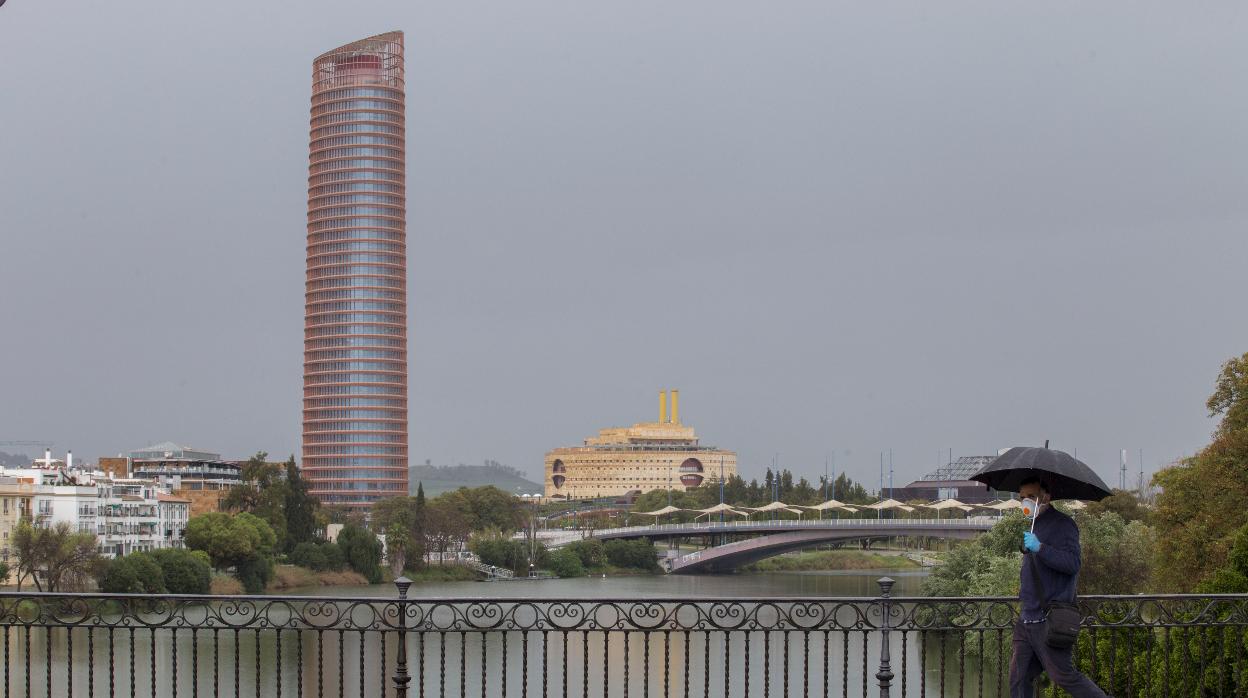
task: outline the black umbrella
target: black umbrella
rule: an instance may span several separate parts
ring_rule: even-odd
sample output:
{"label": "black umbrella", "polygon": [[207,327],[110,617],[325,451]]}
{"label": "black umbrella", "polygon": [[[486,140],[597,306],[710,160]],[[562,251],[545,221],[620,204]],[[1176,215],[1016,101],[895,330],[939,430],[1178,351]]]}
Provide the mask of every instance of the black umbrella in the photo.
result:
{"label": "black umbrella", "polygon": [[1017,492],[1022,481],[1037,476],[1047,483],[1052,500],[1071,499],[1098,501],[1111,495],[1110,489],[1087,465],[1064,452],[1043,447],[1013,447],[998,457],[971,476],[971,480],[981,482],[996,490]]}

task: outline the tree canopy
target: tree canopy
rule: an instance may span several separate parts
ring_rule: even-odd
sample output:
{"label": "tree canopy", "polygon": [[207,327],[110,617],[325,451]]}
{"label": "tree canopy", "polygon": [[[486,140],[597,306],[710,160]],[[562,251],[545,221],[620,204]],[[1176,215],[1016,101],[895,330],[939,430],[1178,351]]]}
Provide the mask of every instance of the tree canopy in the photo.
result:
{"label": "tree canopy", "polygon": [[1210,416],[1221,417],[1210,444],[1193,457],[1153,475],[1153,484],[1160,487],[1153,518],[1157,532],[1156,578],[1163,590],[1189,591],[1226,567],[1238,533],[1248,521],[1248,364],[1248,353],[1225,362],[1215,382],[1214,392],[1207,402]]}
{"label": "tree canopy", "polygon": [[267,522],[259,517],[249,513],[231,515],[219,512],[211,512],[191,518],[187,524],[185,540],[188,547],[205,552],[213,566],[222,571],[232,567],[236,576],[249,593],[261,593],[273,573],[272,557],[276,543],[276,536]]}
{"label": "tree canopy", "polygon": [[68,522],[60,522],[49,528],[33,527],[23,518],[15,529],[12,542],[16,560],[17,580],[19,591],[24,580],[30,577],[39,591],[52,592],[85,588],[91,578],[97,577],[102,559],[99,555],[97,537],[92,533],[74,531]]}

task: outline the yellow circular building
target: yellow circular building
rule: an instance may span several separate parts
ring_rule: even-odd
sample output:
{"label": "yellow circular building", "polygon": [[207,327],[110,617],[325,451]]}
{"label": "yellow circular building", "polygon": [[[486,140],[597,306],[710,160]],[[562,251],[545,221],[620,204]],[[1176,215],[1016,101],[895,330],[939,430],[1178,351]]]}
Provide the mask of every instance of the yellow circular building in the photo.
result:
{"label": "yellow circular building", "polygon": [[707,482],[737,475],[736,452],[700,445],[693,428],[681,424],[679,417],[679,392],[672,389],[670,418],[667,409],[667,391],[659,391],[659,421],[634,424],[630,427],[601,429],[598,436],[585,439],[583,446],[557,448],[546,453],[544,465],[545,497],[567,499],[618,496],[657,489],[681,491],[698,487]]}

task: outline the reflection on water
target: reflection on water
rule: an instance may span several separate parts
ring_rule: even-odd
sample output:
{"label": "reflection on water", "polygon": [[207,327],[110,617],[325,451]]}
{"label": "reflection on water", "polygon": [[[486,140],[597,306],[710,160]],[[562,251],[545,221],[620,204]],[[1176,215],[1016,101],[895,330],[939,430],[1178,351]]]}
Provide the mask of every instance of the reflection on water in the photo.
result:
{"label": "reflection on water", "polygon": [[[528,598],[552,599],[723,598],[822,596],[849,597],[876,597],[880,592],[876,579],[886,576],[896,580],[892,594],[896,596],[918,595],[925,571],[909,569],[905,570],[861,570],[740,574],[726,575],[653,575],[590,577],[534,581],[466,582],[442,582],[414,585],[409,592],[411,598]],[[393,586],[371,586],[311,587],[287,593],[303,595],[393,596]]]}
{"label": "reflection on water", "polygon": [[[801,695],[825,693],[859,695],[874,685],[878,661],[878,636],[855,630],[768,632],[696,630],[686,631],[631,632],[573,631],[410,633],[408,654],[415,696],[422,682],[427,695],[497,695],[520,695],[527,684],[529,695],[564,694],[604,696],[646,695],[733,695]],[[76,628],[69,641],[66,629],[12,628],[4,635],[5,681],[13,695],[26,695],[26,657],[30,657],[31,696],[80,695],[92,687],[96,695],[274,696],[329,695],[375,698],[390,694],[398,642],[395,633],[343,631],[243,630],[164,627],[153,632],[145,628]],[[870,597],[878,595],[877,577],[895,578],[894,596],[918,595],[923,573],[910,570],[751,574],[708,576],[646,576],[490,583],[454,582],[413,586],[413,598],[500,599],[661,599],[678,600],[795,597]],[[904,674],[907,695],[925,694],[942,695],[939,667],[945,665],[947,686],[978,683],[977,671],[957,672],[966,662],[965,647],[895,632],[890,645],[898,696]],[[324,587],[302,590],[306,596],[393,597],[391,586]],[[921,669],[920,651],[927,655],[926,672]]]}

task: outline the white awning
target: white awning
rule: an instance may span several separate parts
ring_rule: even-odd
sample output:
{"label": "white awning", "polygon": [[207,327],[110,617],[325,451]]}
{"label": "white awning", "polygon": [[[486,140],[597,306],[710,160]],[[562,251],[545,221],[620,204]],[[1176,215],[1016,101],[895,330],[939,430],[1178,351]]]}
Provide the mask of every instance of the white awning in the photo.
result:
{"label": "white awning", "polygon": [[721,512],[732,513],[742,515],[748,515],[744,512],[739,511],[730,505],[721,503],[705,509],[697,510],[696,511],[701,514],[712,514]]}
{"label": "white awning", "polygon": [[670,505],[658,510],[647,512],[633,512],[637,514],[649,516],[660,516],[672,513],[683,511],[682,509]]}
{"label": "white awning", "polygon": [[1020,500],[1011,499],[995,504],[986,506],[986,508],[1002,511],[1013,509],[1018,509],[1022,507]]}
{"label": "white awning", "polygon": [[831,499],[817,505],[803,506],[801,508],[818,511],[832,509],[844,508],[849,506],[835,499]]}
{"label": "white awning", "polygon": [[973,507],[963,503],[955,499],[950,498],[935,503],[924,505],[927,508],[938,510],[941,510],[955,508],[964,511],[970,511]]}
{"label": "white awning", "polygon": [[865,508],[876,510],[881,510],[897,508],[903,508],[912,512],[913,508],[909,508],[901,502],[890,498],[873,504],[865,505]]}
{"label": "white awning", "polygon": [[788,510],[792,508],[783,502],[775,501],[761,507],[748,507],[746,508],[756,512],[766,512],[780,510]]}

